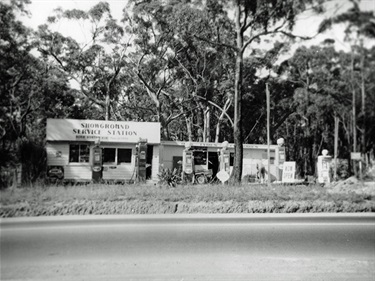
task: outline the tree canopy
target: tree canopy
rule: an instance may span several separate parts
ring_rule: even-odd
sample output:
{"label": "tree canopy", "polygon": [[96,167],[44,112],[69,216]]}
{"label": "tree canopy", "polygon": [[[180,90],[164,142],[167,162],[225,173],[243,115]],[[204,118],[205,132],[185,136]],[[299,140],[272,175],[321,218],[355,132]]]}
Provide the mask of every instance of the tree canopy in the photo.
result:
{"label": "tree canopy", "polygon": [[[314,0],[296,1],[220,1],[132,0],[124,7],[122,20],[113,18],[109,4],[101,1],[87,10],[69,10],[57,9],[47,21],[36,30],[27,29],[16,17],[17,13],[27,12],[27,1],[15,0],[8,4],[0,3],[1,36],[0,41],[0,83],[1,105],[0,109],[1,167],[11,167],[34,157],[23,152],[32,145],[44,147],[45,123],[46,118],[71,118],[109,120],[157,121],[161,123],[163,140],[235,142],[234,180],[238,182],[242,176],[242,144],[247,143],[267,143],[265,89],[268,84],[271,94],[271,140],[274,144],[279,137],[285,138],[288,158],[297,162],[300,176],[314,175],[316,158],[324,147],[333,152],[334,122],[336,117],[340,120],[339,158],[348,158],[358,138],[358,148],[365,153],[374,153],[374,125],[375,117],[374,80],[375,48],[364,44],[366,38],[374,38],[374,13],[360,10],[357,2],[353,1],[353,9],[322,22],[318,31],[323,32],[338,23],[345,23],[347,36],[352,48],[351,53],[335,50],[332,39],[311,47],[299,47],[289,59],[280,62],[280,56],[296,38],[293,31],[297,16],[308,9],[323,13],[325,1]],[[86,42],[81,42],[54,29],[57,24],[69,22],[88,25],[89,29]],[[265,39],[272,47],[267,49],[261,46]],[[44,174],[36,168],[33,179]],[[263,71],[270,73],[266,77],[259,74]]]}

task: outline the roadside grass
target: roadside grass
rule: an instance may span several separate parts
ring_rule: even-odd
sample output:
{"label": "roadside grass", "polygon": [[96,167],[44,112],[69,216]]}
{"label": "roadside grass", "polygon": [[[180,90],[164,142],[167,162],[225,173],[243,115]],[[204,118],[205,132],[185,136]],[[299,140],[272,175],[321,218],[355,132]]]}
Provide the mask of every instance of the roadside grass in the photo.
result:
{"label": "roadside grass", "polygon": [[374,194],[363,193],[349,192],[333,191],[329,188],[318,185],[271,185],[271,186],[256,184],[236,186],[224,185],[184,185],[173,188],[159,185],[133,185],[135,184],[121,185],[90,184],[86,185],[64,186],[27,187],[0,190],[0,202],[2,206],[26,202],[37,204],[41,204],[49,202],[63,202],[87,200],[90,201],[129,201],[133,200],[144,201],[183,202],[189,203],[194,202],[223,202],[230,201],[237,202],[262,201],[260,202],[273,201],[281,202],[290,201],[307,201],[346,202],[360,203],[375,200]]}

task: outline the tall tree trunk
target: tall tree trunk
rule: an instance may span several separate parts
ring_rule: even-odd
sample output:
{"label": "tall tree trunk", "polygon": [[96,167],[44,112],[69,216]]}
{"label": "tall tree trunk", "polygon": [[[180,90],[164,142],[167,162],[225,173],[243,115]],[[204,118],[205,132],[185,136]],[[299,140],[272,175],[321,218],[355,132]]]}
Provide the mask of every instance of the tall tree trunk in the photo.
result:
{"label": "tall tree trunk", "polygon": [[210,108],[208,105],[205,112],[205,140],[203,141],[207,142],[210,142]]}
{"label": "tall tree trunk", "polygon": [[196,141],[201,142],[205,141],[204,140],[204,136],[205,120],[205,108],[202,102],[198,101],[197,104],[198,105],[197,107],[195,117],[196,115],[196,126],[198,127],[197,132],[197,137]]}
{"label": "tall tree trunk", "polygon": [[348,158],[348,175],[351,175],[352,167],[350,156],[350,152],[352,148],[351,129],[351,120],[349,115],[348,120],[347,125],[346,125],[344,117],[342,117],[342,121],[343,127],[345,131],[348,143],[347,144],[347,148],[349,152],[347,155],[348,155],[347,160]]}
{"label": "tall tree trunk", "polygon": [[235,77],[234,107],[234,138],[235,152],[234,156],[233,179],[235,183],[241,183],[243,162],[243,146],[241,106],[242,106],[242,94],[243,62],[243,33],[240,21],[241,9],[240,0],[237,0],[236,8],[235,12],[236,36],[236,42],[237,50],[236,54]]}
{"label": "tall tree trunk", "polygon": [[187,125],[188,137],[189,142],[192,142],[193,141],[192,128],[192,122],[191,117],[187,117],[186,120]]}
{"label": "tall tree trunk", "polygon": [[[183,115],[185,119],[186,125],[188,136],[188,141],[191,142],[193,141],[192,130],[192,117],[187,115],[186,112],[183,112]],[[182,108],[181,111],[184,111]]]}
{"label": "tall tree trunk", "polygon": [[105,120],[108,121],[110,120],[110,96],[108,90],[106,94],[105,107]]}
{"label": "tall tree trunk", "polygon": [[111,89],[112,85],[117,77],[121,69],[121,67],[117,67],[119,68],[115,68],[115,72],[108,82],[106,86],[106,90],[105,109],[105,120],[108,121],[110,120],[111,116],[110,112],[111,106],[111,101],[110,97],[111,93]]}

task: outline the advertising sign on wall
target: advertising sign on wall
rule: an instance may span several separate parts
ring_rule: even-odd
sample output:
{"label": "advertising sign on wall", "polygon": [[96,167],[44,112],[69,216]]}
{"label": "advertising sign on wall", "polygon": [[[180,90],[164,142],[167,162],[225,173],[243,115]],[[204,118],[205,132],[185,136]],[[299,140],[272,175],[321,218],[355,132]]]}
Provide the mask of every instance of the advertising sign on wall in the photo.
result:
{"label": "advertising sign on wall", "polygon": [[156,144],[160,143],[160,123],[156,122],[133,122],[111,121],[89,120],[65,119],[47,119],[47,141],[93,141],[110,142],[135,143],[139,141],[139,139],[147,139],[148,143],[152,143]]}

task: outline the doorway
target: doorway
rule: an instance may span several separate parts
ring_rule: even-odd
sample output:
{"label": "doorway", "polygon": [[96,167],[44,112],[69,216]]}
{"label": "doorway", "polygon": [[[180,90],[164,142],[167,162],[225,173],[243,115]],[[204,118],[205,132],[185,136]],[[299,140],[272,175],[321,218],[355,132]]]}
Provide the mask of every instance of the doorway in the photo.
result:
{"label": "doorway", "polygon": [[151,179],[152,175],[152,167],[153,151],[153,147],[152,145],[148,145],[147,148],[146,165],[146,180]]}
{"label": "doorway", "polygon": [[208,169],[211,169],[212,171],[212,178],[214,178],[218,172],[219,168],[219,164],[218,153],[216,152],[208,152]]}

